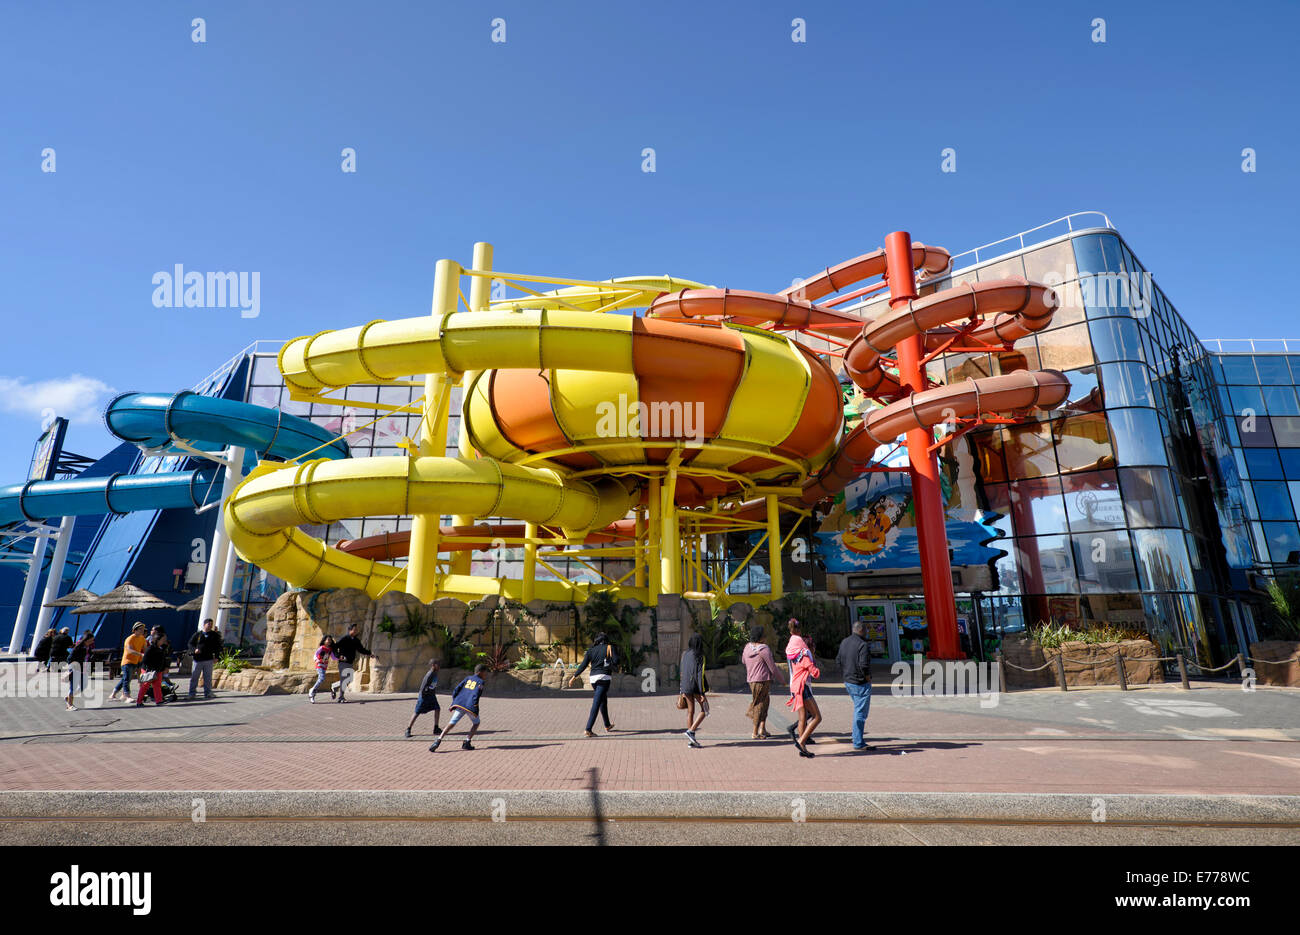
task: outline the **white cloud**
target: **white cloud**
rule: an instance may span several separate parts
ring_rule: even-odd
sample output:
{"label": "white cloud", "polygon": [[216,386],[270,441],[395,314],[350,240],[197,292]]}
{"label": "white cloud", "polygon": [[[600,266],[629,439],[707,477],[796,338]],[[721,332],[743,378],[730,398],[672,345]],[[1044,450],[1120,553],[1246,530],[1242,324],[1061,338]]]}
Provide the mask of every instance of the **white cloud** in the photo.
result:
{"label": "white cloud", "polygon": [[100,380],[79,374],[73,374],[63,378],[35,381],[29,381],[25,378],[0,377],[0,410],[17,415],[43,419],[45,411],[51,409],[58,415],[77,423],[95,422],[100,418],[102,400],[116,390]]}

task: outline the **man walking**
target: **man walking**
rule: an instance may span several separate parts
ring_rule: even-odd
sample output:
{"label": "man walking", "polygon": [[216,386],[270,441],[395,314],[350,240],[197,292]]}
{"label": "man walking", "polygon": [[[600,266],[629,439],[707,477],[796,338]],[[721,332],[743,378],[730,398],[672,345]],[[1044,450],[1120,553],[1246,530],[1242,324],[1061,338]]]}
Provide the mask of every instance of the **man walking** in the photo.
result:
{"label": "man walking", "polygon": [[214,621],[210,618],[203,621],[202,629],[192,636],[189,642],[193,662],[188,694],[188,700],[195,700],[195,694],[200,675],[203,679],[205,700],[213,698],[213,677],[214,661],[222,654],[223,642],[220,632],[215,629]]}
{"label": "man walking", "polygon": [[340,674],[340,681],[330,687],[331,698],[341,703],[346,703],[345,692],[350,685],[355,673],[355,665],[358,654],[374,658],[373,653],[363,645],[357,636],[358,625],[354,623],[348,627],[347,634],[336,642],[335,646]]}
{"label": "man walking", "polygon": [[852,728],[852,742],[854,750],[871,750],[876,749],[865,743],[863,731],[865,722],[869,712],[871,690],[869,645],[865,637],[866,630],[864,621],[853,622],[851,634],[842,641],[838,649],[837,660],[843,675],[846,690],[853,705]]}

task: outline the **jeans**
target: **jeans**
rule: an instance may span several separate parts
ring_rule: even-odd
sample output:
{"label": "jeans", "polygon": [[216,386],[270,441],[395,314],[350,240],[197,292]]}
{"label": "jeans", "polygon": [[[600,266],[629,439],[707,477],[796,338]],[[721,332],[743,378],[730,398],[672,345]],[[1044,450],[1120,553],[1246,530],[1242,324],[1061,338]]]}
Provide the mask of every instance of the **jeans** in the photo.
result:
{"label": "jeans", "polygon": [[853,746],[858,749],[864,745],[863,728],[869,712],[871,693],[871,686],[867,684],[861,684],[845,683],[845,687],[853,705],[852,738]]}
{"label": "jeans", "polygon": [[611,679],[603,679],[592,683],[593,691],[593,697],[588,720],[586,726],[586,731],[592,731],[598,712],[603,719],[604,726],[608,728],[612,724],[609,716],[607,698],[611,683]]}
{"label": "jeans", "polygon": [[197,660],[193,661],[188,693],[190,698],[194,698],[196,689],[201,675],[202,676],[205,699],[214,696],[212,687],[213,679],[214,660],[208,660]]}
{"label": "jeans", "polygon": [[340,663],[340,680],[332,686],[339,692],[340,696],[344,695],[350,686],[355,674],[355,670],[350,664],[344,663]]}
{"label": "jeans", "polygon": [[138,671],[138,663],[123,663],[121,671],[121,676],[118,682],[113,689],[113,694],[120,692],[124,693],[129,697],[130,693],[131,681],[137,677]]}
{"label": "jeans", "polygon": [[325,681],[327,672],[326,668],[316,668],[317,678],[310,690],[309,695],[314,696],[317,690]]}

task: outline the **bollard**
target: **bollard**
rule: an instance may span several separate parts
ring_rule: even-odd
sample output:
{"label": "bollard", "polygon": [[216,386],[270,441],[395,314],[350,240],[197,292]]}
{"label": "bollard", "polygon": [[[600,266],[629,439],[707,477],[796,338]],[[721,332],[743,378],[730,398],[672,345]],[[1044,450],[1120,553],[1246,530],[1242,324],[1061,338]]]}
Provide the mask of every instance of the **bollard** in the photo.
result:
{"label": "bollard", "polygon": [[1189,680],[1184,656],[1180,652],[1176,657],[1181,682],[1183,690],[1190,690]]}
{"label": "bollard", "polygon": [[1005,660],[1000,647],[996,653],[996,660],[1000,689],[1003,693],[1009,690],[1006,674]]}
{"label": "bollard", "polygon": [[1118,680],[1121,690],[1126,691],[1128,690],[1126,674],[1123,655],[1121,650],[1117,647],[1116,651],[1117,669]]}
{"label": "bollard", "polygon": [[1246,662],[1244,653],[1239,652],[1236,657],[1239,668],[1239,677],[1244,680],[1245,678]]}
{"label": "bollard", "polygon": [[1063,653],[1059,653],[1056,657],[1057,670],[1059,682],[1060,691],[1067,691],[1066,674],[1063,657]]}

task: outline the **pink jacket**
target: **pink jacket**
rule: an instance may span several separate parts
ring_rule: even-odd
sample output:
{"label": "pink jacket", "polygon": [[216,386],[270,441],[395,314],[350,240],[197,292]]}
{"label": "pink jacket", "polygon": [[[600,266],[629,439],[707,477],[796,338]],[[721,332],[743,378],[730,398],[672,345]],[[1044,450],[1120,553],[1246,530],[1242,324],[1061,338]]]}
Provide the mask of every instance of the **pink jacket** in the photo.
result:
{"label": "pink jacket", "polygon": [[802,637],[792,636],[786,647],[786,656],[790,666],[790,683],[791,697],[786,704],[797,712],[804,707],[803,690],[809,679],[820,677],[820,672]]}

